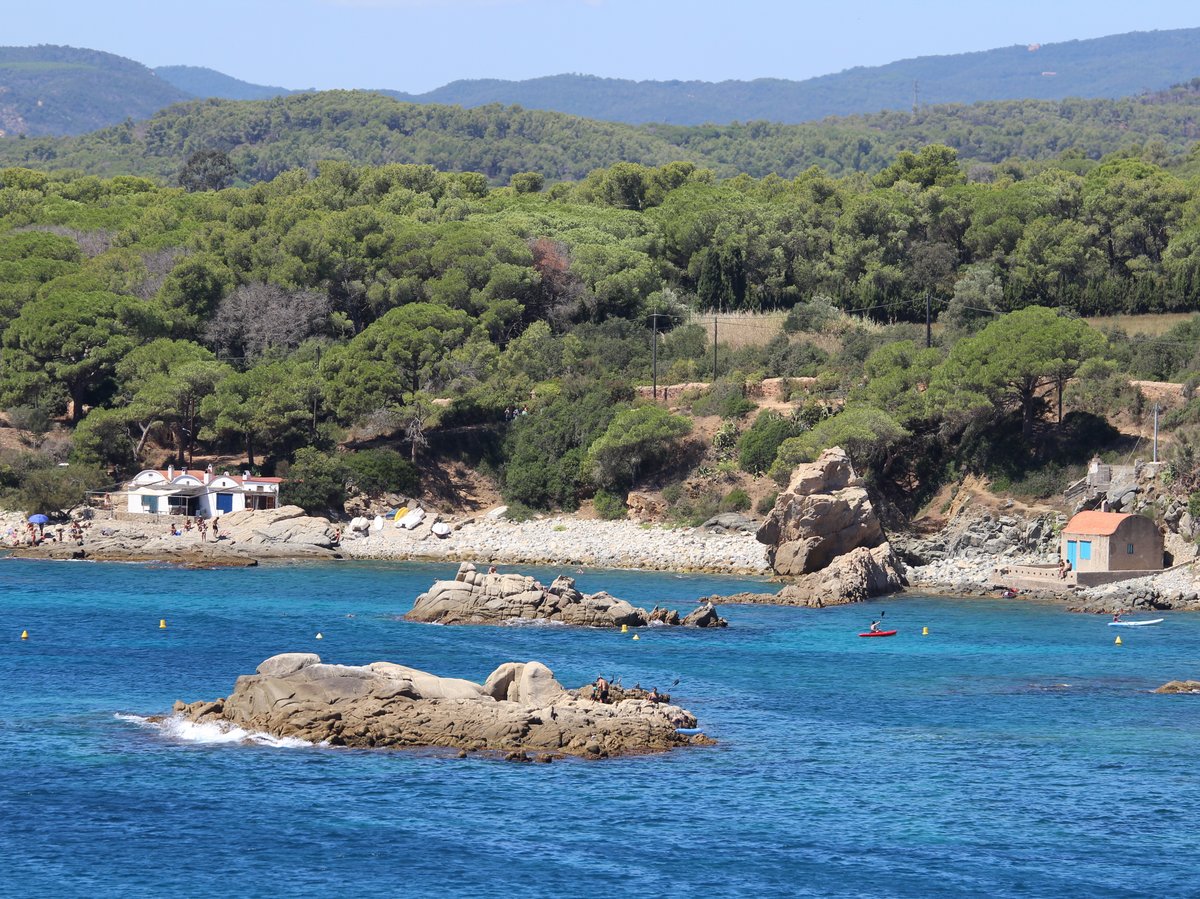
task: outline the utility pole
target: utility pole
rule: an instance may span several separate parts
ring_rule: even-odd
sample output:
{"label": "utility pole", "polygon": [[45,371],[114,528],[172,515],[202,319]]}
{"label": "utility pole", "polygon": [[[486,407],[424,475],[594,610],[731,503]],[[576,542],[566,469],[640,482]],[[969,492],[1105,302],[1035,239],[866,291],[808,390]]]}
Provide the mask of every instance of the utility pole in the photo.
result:
{"label": "utility pole", "polygon": [[929,292],[926,292],[925,300],[926,324],[926,349],[931,348],[931,296]]}
{"label": "utility pole", "polygon": [[653,398],[657,401],[657,321],[658,313],[651,313],[652,323],[652,369],[653,373],[652,390]]}
{"label": "utility pole", "polygon": [[714,311],[713,318],[713,359],[712,380],[714,384],[717,377],[717,315]]}
{"label": "utility pole", "polygon": [[1154,406],[1154,420],[1153,443],[1153,462],[1158,463],[1158,424],[1159,406],[1157,401]]}

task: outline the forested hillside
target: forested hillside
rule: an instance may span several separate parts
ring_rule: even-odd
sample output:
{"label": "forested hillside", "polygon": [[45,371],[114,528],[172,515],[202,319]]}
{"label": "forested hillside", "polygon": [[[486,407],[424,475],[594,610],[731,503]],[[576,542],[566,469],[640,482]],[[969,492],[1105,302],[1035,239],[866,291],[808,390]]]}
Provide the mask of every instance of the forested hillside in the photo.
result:
{"label": "forested hillside", "polygon": [[0,47],[0,129],[7,135],[27,134],[33,136],[83,133],[128,119],[144,119],[166,106],[187,98],[187,94],[158,77],[147,67],[119,56],[98,51],[56,46]]}
{"label": "forested hillside", "polygon": [[201,98],[219,98],[239,100],[267,99],[296,92],[280,87],[253,84],[227,75],[207,67],[175,65],[156,67],[153,71],[160,78],[190,97]]}
{"label": "forested hillside", "polygon": [[[1128,97],[1156,91],[1200,76],[1200,32],[1200,28],[1124,34],[1095,39],[901,60],[881,66],[855,68],[802,81],[773,78],[715,83],[696,81],[634,81],[582,75],[556,75],[521,81],[482,80],[458,81],[419,95],[392,89],[379,91],[404,102],[472,107],[498,104],[565,113],[603,121],[687,125],[757,121],[797,124],[832,116],[873,114],[885,109],[910,112],[917,107],[1005,100]],[[154,70],[111,54],[66,47],[0,47],[0,127],[9,134],[79,134],[132,119],[142,119],[183,98],[265,99],[294,93],[284,88],[248,83],[206,67],[165,65]],[[362,86],[397,89],[402,85]]]}
{"label": "forested hillside", "polygon": [[[332,452],[349,438],[390,437],[413,462],[472,446],[511,499],[537,508],[574,507],[584,496],[619,514],[624,491],[647,478],[678,479],[689,424],[659,407],[631,403],[632,384],[648,382],[655,354],[661,381],[693,381],[710,375],[714,350],[695,314],[766,308],[789,309],[786,330],[752,346],[717,348],[718,385],[689,399],[694,412],[728,417],[720,439],[732,469],[781,471],[833,441],[849,447],[860,465],[908,502],[950,473],[977,469],[1011,476],[1097,446],[1110,433],[1098,414],[1139,408],[1126,378],[1200,378],[1193,323],[1160,340],[1137,341],[1088,329],[1074,313],[1200,309],[1200,214],[1196,186],[1142,158],[1114,157],[1081,174],[1057,165],[1024,175],[1017,166],[988,182],[969,181],[951,149],[934,145],[899,157],[873,179],[809,171],[794,179],[719,179],[685,162],[650,168],[624,162],[550,189],[531,172],[496,190],[481,173],[439,173],[430,166],[321,164],[316,178],[298,169],[248,188],[185,191],[138,178],[0,170],[0,405],[26,430],[44,430],[50,415],[66,415],[78,428],[39,452],[0,456],[0,492],[77,486],[92,465],[129,470],[169,446],[175,459],[216,451],[304,479],[303,504],[319,510],[386,464],[391,478],[416,476],[403,459]],[[810,403],[798,400],[794,416],[744,427],[746,379],[817,376]],[[927,296],[942,328],[928,351],[909,339],[920,336]],[[1057,426],[1042,397],[1053,386],[1071,413]],[[1169,424],[1187,429],[1199,419],[1191,405]],[[697,496],[675,491],[673,501],[707,509]],[[1064,389],[1082,364],[1079,389]],[[529,411],[510,422],[505,407]]]}
{"label": "forested hillside", "polygon": [[1168,91],[1127,100],[1019,101],[927,108],[919,114],[887,113],[792,126],[765,123],[687,128],[661,125],[636,127],[510,107],[489,106],[470,109],[400,103],[377,94],[353,92],[303,94],[263,101],[192,101],[167,109],[143,123],[127,123],[77,138],[0,139],[0,164],[78,170],[98,175],[137,174],[172,182],[193,153],[218,150],[230,156],[240,184],[266,180],[297,166],[314,172],[317,162],[329,159],[364,164],[430,164],[443,171],[481,171],[493,184],[504,184],[515,173],[533,171],[552,181],[581,179],[594,169],[625,161],[655,166],[682,159],[710,169],[720,177],[777,175],[791,179],[815,164],[831,174],[880,171],[900,152],[938,141],[958,150],[961,161],[985,166],[971,177],[994,177],[987,168],[1018,156],[1018,167],[1065,157],[1080,172],[1108,153],[1146,147],[1155,161],[1172,166],[1194,165],[1191,150],[1200,130],[1200,80]]}
{"label": "forested hillside", "polygon": [[[920,57],[877,66],[856,68],[801,81],[767,78],[750,81],[635,81],[580,75],[559,75],[522,81],[482,80],[457,81],[421,95],[394,93],[398,99],[416,102],[475,106],[497,103],[564,112],[589,118],[638,124],[654,122],[691,125],[759,120],[795,124],[831,116],[874,113],[883,110],[911,110],[914,104],[974,103],[992,100],[1088,98],[1119,98],[1158,90],[1200,76],[1200,32],[1200,28],[1152,32],[1138,32],[1088,40],[1001,48],[973,53]],[[803,36],[796,47],[802,53]]]}

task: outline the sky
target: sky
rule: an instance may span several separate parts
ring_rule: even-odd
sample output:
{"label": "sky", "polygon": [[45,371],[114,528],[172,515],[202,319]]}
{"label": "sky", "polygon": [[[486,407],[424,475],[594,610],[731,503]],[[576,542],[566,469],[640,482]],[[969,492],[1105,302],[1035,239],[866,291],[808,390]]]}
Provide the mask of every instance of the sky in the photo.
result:
{"label": "sky", "polygon": [[1200,9],[1193,0],[1131,2],[1124,0],[1012,0],[982,3],[969,0],[855,0],[851,2],[788,0],[41,0],[35,3],[9,0],[0,22],[0,45],[62,44],[108,51],[153,66],[179,64],[206,66],[250,82],[294,88],[387,88],[419,93],[460,78],[522,79],[570,72],[640,80],[801,79],[918,56],[948,54],[1020,44],[1057,42],[1125,32],[1200,27]]}

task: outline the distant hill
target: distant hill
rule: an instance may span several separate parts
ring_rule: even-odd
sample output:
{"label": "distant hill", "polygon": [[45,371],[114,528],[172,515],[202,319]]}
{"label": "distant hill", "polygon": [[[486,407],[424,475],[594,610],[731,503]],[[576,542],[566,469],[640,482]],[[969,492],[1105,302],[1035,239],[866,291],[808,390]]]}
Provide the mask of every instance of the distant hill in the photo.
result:
{"label": "distant hill", "polygon": [[[1157,91],[1200,75],[1200,28],[1122,34],[1103,38],[902,60],[881,66],[856,68],[802,81],[763,78],[751,81],[635,81],[570,74],[516,81],[486,80],[457,81],[423,94],[377,91],[402,102],[473,107],[496,104],[559,112],[609,122],[691,125],[760,121],[796,124],[837,116],[870,114],[885,110],[906,111],[945,104],[1024,99],[1117,98]],[[0,128],[10,135],[80,134],[131,118],[143,119],[172,103],[191,98],[258,100],[294,94],[287,88],[252,84],[204,67],[164,66],[154,70],[112,54],[66,47],[0,47]]]}
{"label": "distant hill", "polygon": [[253,84],[224,74],[211,68],[192,66],[157,66],[153,71],[160,78],[191,97],[200,98],[218,98],[240,100],[252,100],[267,99],[297,92],[285,88]]}
{"label": "distant hill", "polygon": [[871,113],[883,110],[911,110],[915,99],[922,105],[1014,99],[1117,98],[1165,88],[1200,75],[1200,28],[1165,31],[1137,32],[1101,38],[1031,46],[1015,46],[979,52],[915,58],[874,67],[861,67],[802,81],[766,79],[712,83],[699,81],[634,81],[579,75],[559,75],[520,81],[482,80],[457,81],[420,95],[386,92],[402,101],[473,106],[495,103],[558,111],[590,118],[631,123],[701,124],[758,121],[801,123],[830,116]]}
{"label": "distant hill", "polygon": [[630,125],[590,120],[558,113],[492,105],[473,108],[402,103],[375,93],[336,91],[292,95],[259,101],[203,100],[175,105],[140,124],[126,123],[74,138],[0,139],[0,166],[18,165],[41,169],[76,169],[100,175],[137,174],[172,181],[191,153],[215,148],[229,154],[243,182],[263,181],[292,168],[312,169],[323,159],[363,164],[426,163],[444,171],[477,171],[501,185],[515,172],[538,171],[551,181],[580,179],[592,170],[626,160],[655,166],[680,159],[713,169],[719,176],[776,174],[790,179],[814,164],[833,174],[877,171],[890,164],[901,150],[913,150],[934,142],[956,147],[963,163],[997,163],[1012,157],[1046,161],[1069,151],[1081,166],[1114,151],[1154,144],[1156,155],[1169,165],[1184,162],[1200,137],[1200,83],[1199,79],[1171,90],[1124,100],[1011,101],[929,107],[917,114],[889,112],[796,125],[759,122],[721,126]]}
{"label": "distant hill", "polygon": [[6,135],[25,134],[33,136],[57,134],[80,134],[128,119],[143,119],[170,104],[186,99],[188,95],[155,75],[153,71],[139,63],[109,53],[58,46],[43,45],[34,47],[0,47],[0,128]]}

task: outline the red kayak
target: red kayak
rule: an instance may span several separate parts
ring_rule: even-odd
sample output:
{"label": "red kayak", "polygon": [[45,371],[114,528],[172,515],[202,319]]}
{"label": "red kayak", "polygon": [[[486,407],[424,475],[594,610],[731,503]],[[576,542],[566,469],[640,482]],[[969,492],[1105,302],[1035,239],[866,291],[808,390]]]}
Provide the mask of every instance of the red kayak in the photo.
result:
{"label": "red kayak", "polygon": [[896,630],[891,630],[887,631],[862,632],[857,635],[860,637],[888,637],[896,635],[898,631]]}

